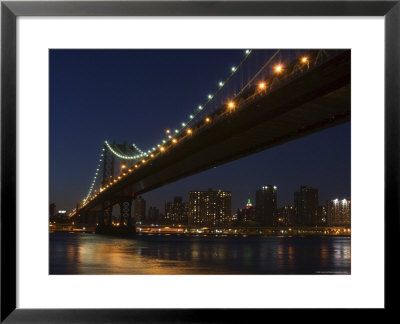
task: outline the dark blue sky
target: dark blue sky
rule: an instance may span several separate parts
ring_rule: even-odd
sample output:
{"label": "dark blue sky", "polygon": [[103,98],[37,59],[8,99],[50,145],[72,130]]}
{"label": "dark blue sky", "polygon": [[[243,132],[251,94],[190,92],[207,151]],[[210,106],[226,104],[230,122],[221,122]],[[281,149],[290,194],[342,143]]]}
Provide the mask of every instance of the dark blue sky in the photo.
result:
{"label": "dark blue sky", "polygon": [[[200,104],[204,104],[207,94],[215,91],[218,81],[223,80],[229,75],[231,66],[237,65],[243,58],[243,50],[50,50],[50,202],[55,202],[58,208],[71,209],[86,196],[95,171],[104,140],[133,143],[146,150],[158,143],[164,136],[165,129],[177,127]],[[293,204],[293,193],[301,185],[310,185],[319,188],[320,205],[330,198],[350,197],[350,123],[346,123],[215,168],[179,181],[145,194],[147,206],[157,206],[163,212],[165,201],[172,200],[174,195],[181,195],[187,201],[189,190],[223,189],[232,191],[232,210],[245,205],[248,196],[254,199],[255,190],[263,185],[272,184],[278,186],[278,205]]]}

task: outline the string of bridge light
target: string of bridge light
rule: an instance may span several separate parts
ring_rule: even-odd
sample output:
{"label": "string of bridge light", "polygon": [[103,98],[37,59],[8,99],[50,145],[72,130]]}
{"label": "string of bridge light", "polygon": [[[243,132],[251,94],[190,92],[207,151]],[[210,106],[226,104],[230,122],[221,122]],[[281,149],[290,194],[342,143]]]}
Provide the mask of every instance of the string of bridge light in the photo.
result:
{"label": "string of bridge light", "polygon": [[[212,94],[207,94],[207,101],[203,105],[199,105],[197,109],[196,109],[194,113],[189,115],[189,122],[182,122],[180,127],[174,130],[174,133],[177,135],[189,125],[195,118],[215,97],[223,88],[227,83],[235,74],[240,66],[247,60],[249,56],[252,52],[252,50],[248,49],[245,51],[245,55],[244,59],[240,62],[238,66],[231,66],[231,74],[223,81],[219,81],[218,84],[219,88]],[[163,139],[162,142],[156,145],[161,151],[164,151],[162,144],[166,144],[167,141],[172,139],[173,144],[177,142],[171,134],[171,130],[168,129],[166,130],[167,138]],[[156,147],[152,147],[148,152],[149,153],[156,151]],[[206,117],[206,122],[210,122],[210,118]],[[191,130],[188,130],[189,135],[191,132]]]}
{"label": "string of bridge light", "polygon": [[89,189],[89,191],[87,195],[83,200],[83,204],[85,204],[91,196],[92,192],[93,192],[94,186],[96,182],[99,172],[102,160],[104,156],[104,147],[103,149],[99,159],[95,174],[93,178],[93,180]]}
{"label": "string of bridge light", "polygon": [[113,154],[122,159],[129,160],[137,160],[147,155],[148,154],[142,151],[134,144],[131,145],[141,153],[133,156],[126,155],[119,153],[113,149],[111,145],[107,142],[109,141],[105,141],[105,143],[108,148]]}
{"label": "string of bridge light", "polygon": [[[149,156],[148,154],[142,151],[134,144],[131,145],[142,154],[132,156],[124,155],[119,153],[115,151],[107,141],[105,141],[106,146],[110,149],[111,152],[117,156],[122,159],[131,160],[137,160],[145,156]],[[100,163],[99,164],[96,173],[87,197],[84,200],[84,205],[86,202],[90,196],[92,191],[99,171]],[[284,70],[284,66],[281,64],[276,64],[274,68],[275,73],[278,74],[282,73]],[[266,90],[266,83],[262,80],[258,85],[258,90]],[[300,59],[300,63],[309,65],[309,61],[308,57],[304,56]],[[121,179],[119,175],[118,179],[114,179],[114,181],[104,187],[100,189],[100,192],[110,187],[113,183]],[[236,104],[232,101],[229,101],[227,105],[230,109],[234,108]],[[232,66],[232,74],[225,82],[230,79],[237,70],[238,69]],[[159,147],[160,151],[164,153],[165,149],[160,143],[156,146]],[[208,100],[204,106],[205,107],[212,99],[218,92],[221,89],[218,89],[216,93]],[[135,166],[128,170],[128,172],[132,172],[134,169],[139,167],[138,163]],[[172,143],[177,143],[177,139],[170,136],[167,137],[170,139],[172,138]],[[246,50],[246,58],[251,52],[251,50]],[[189,136],[192,132],[191,129],[187,129],[187,133]],[[205,119],[206,123],[211,121],[209,117]],[[181,130],[183,130],[186,124],[182,123],[182,127]],[[146,163],[146,160],[142,159],[142,163]],[[154,151],[157,149],[153,146],[152,151]],[[171,132],[167,129],[166,133],[168,134]],[[151,159],[155,154],[150,154]],[[179,130],[175,130],[175,133],[179,133]],[[123,176],[127,175],[127,173],[122,173]],[[164,139],[162,143],[167,143]],[[151,153],[151,150],[148,150],[148,153]],[[240,66],[244,60],[238,65]],[[100,158],[99,162],[103,161]],[[191,119],[193,119],[191,114]],[[103,157],[103,154],[100,156]]]}

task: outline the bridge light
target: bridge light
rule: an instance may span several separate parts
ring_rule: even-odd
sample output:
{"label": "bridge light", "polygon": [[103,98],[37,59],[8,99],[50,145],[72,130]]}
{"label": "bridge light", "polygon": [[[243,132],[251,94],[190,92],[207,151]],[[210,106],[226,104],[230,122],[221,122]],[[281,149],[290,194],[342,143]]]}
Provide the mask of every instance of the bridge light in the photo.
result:
{"label": "bridge light", "polygon": [[170,135],[167,137],[170,139],[173,137]]}
{"label": "bridge light", "polygon": [[160,149],[161,152],[165,151],[165,148],[161,146]]}
{"label": "bridge light", "polygon": [[150,154],[150,157],[153,158],[154,156],[154,154]]}
{"label": "bridge light", "polygon": [[250,50],[248,48],[245,52],[245,54],[249,54],[250,52]]}
{"label": "bridge light", "polygon": [[166,131],[166,134],[169,134],[170,132],[170,130],[168,128]]}
{"label": "bridge light", "polygon": [[203,108],[200,104],[198,107],[199,110],[202,110]]}
{"label": "bridge light", "polygon": [[301,60],[302,63],[307,63],[308,62],[308,58],[306,57],[302,57]]}
{"label": "bridge light", "polygon": [[211,120],[208,116],[205,120],[207,123],[211,122]]}
{"label": "bridge light", "polygon": [[266,83],[264,82],[260,82],[258,86],[260,90],[264,90],[266,87]]}
{"label": "bridge light", "polygon": [[173,139],[172,140],[173,143],[177,143],[177,141],[175,138]]}
{"label": "bridge light", "polygon": [[231,101],[228,103],[228,107],[231,109],[235,108],[235,105],[233,101]]}
{"label": "bridge light", "polygon": [[121,176],[118,176],[118,179],[121,179]]}
{"label": "bridge light", "polygon": [[208,96],[208,99],[212,99],[212,95],[210,93]]}
{"label": "bridge light", "polygon": [[192,119],[195,117],[192,115],[189,116],[191,120]]}
{"label": "bridge light", "polygon": [[187,125],[184,123],[181,124],[183,127]]}
{"label": "bridge light", "polygon": [[167,142],[164,140],[161,141],[165,144]]}
{"label": "bridge light", "polygon": [[221,87],[225,84],[221,81],[219,83],[220,88]]}
{"label": "bridge light", "polygon": [[187,135],[188,133],[189,135],[192,134],[192,130],[190,129],[188,129],[187,131]]}
{"label": "bridge light", "polygon": [[123,164],[122,166],[121,164],[121,169],[125,169],[126,167],[127,166]]}
{"label": "bridge light", "polygon": [[147,161],[143,159],[142,162],[143,163],[145,163]]}
{"label": "bridge light", "polygon": [[234,65],[231,69],[232,72],[235,72],[236,71],[236,67]]}
{"label": "bridge light", "polygon": [[140,167],[136,164],[135,167],[136,168]]}
{"label": "bridge light", "polygon": [[278,73],[282,72],[283,68],[284,67],[280,64],[279,64],[274,67],[276,68],[274,68],[276,73]]}

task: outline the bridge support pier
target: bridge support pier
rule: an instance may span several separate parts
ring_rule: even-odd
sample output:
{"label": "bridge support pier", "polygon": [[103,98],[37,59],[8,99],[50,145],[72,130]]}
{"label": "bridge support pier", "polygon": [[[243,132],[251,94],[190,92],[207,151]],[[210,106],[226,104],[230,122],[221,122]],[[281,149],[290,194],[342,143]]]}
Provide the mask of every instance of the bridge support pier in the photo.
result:
{"label": "bridge support pier", "polygon": [[111,201],[108,200],[103,203],[103,211],[99,221],[103,222],[98,224],[110,226],[112,225],[112,205]]}
{"label": "bridge support pier", "polygon": [[125,197],[121,199],[120,204],[120,222],[121,226],[124,226],[131,227],[131,216],[132,202],[132,198],[130,197]]}

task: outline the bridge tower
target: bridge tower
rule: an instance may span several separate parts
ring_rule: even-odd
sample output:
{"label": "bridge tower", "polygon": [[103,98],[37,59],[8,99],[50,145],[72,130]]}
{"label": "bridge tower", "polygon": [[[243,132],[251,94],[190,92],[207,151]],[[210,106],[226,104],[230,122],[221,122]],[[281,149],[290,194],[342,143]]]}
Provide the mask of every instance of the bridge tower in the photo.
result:
{"label": "bridge tower", "polygon": [[[103,157],[104,161],[103,166],[103,172],[102,187],[105,187],[109,182],[113,181],[114,175],[114,155],[105,143],[103,149]],[[103,212],[101,216],[100,214],[99,221],[99,225],[102,226],[105,222],[109,225],[111,225],[112,219],[112,205],[111,201],[106,200],[103,204]],[[116,144],[114,140],[113,145]]]}

